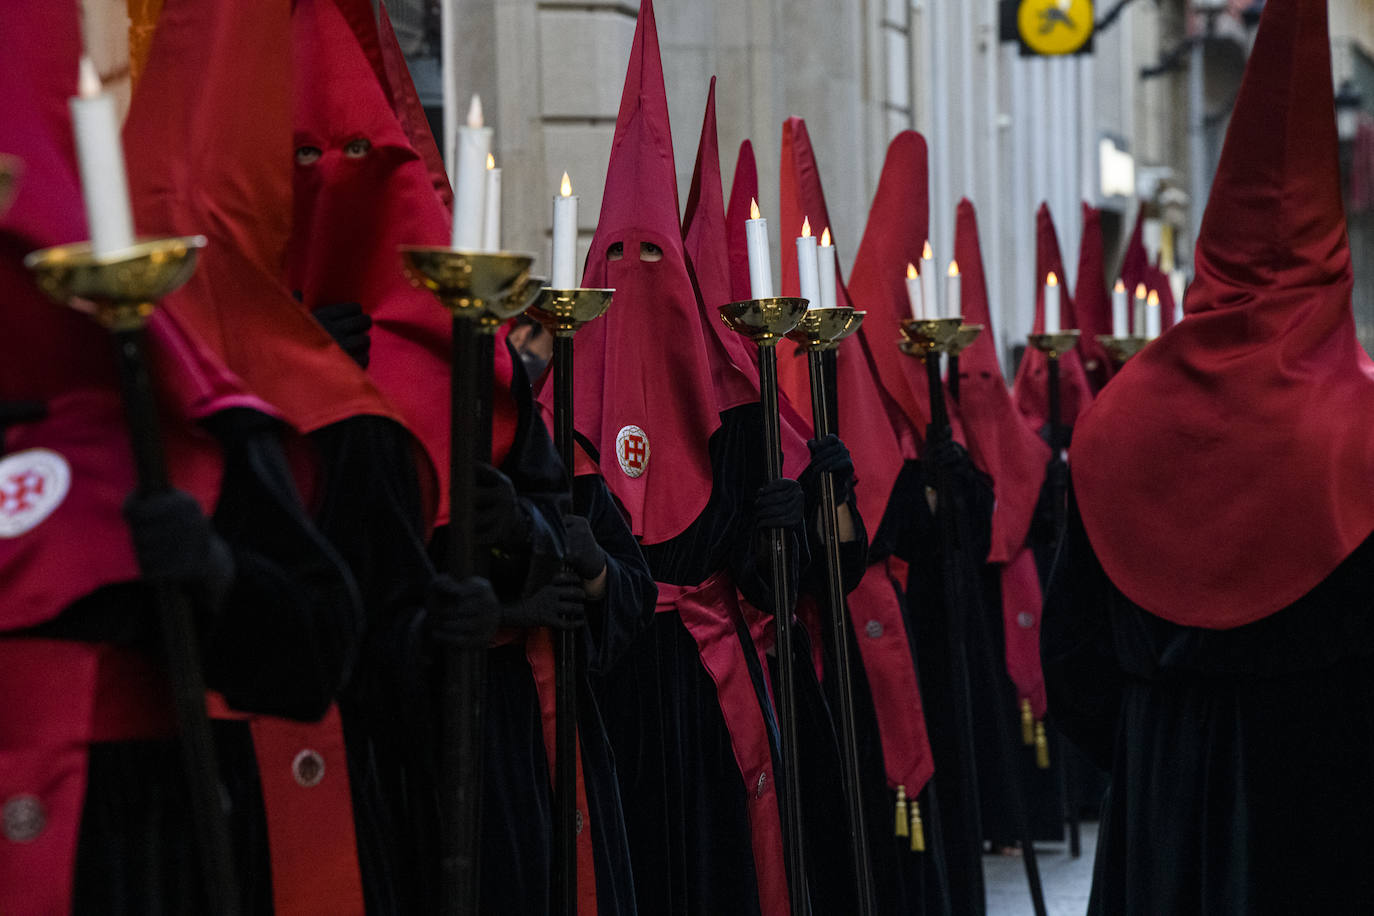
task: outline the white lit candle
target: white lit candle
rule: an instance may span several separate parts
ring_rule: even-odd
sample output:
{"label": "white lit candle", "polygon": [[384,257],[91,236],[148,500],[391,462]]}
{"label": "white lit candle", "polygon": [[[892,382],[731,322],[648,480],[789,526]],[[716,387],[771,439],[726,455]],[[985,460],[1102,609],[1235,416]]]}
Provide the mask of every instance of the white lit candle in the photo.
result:
{"label": "white lit candle", "polygon": [[834,246],[831,242],[830,230],[827,226],[823,231],[818,250],[818,269],[820,304],[821,308],[834,308],[837,304],[837,257]]}
{"label": "white lit candle", "polygon": [[501,251],[501,210],[502,204],[501,169],[496,166],[494,157],[489,153],[487,157],[486,167],[484,238],[484,248],[490,251]]}
{"label": "white lit candle", "polygon": [[80,61],[78,95],[69,99],[85,208],[93,254],[100,256],[128,248],[135,242],[132,214],[114,96],[103,91],[98,73],[91,59],[83,56]]}
{"label": "white lit candle", "polygon": [[455,154],[455,181],[452,235],[452,248],[470,251],[484,251],[486,216],[485,200],[487,187],[486,164],[491,148],[492,130],[484,126],[480,97],[473,95],[466,125],[458,127],[457,148]]}
{"label": "white lit candle", "polygon": [[802,233],[796,240],[800,294],[801,298],[806,299],[810,308],[819,308],[821,304],[817,240],[812,234],[808,218],[804,218]]}
{"label": "white lit candle", "polygon": [[906,288],[913,319],[922,321],[926,316],[920,277],[914,264],[908,263],[906,277]]}
{"label": "white lit candle", "polygon": [[921,290],[926,317],[932,319],[937,319],[942,317],[936,285],[936,272],[933,251],[929,241],[925,241],[920,268]]}
{"label": "white lit candle", "polygon": [[572,195],[570,176],[565,172],[562,177],[559,194],[553,198],[553,243],[551,273],[551,284],[554,289],[569,289],[577,287],[576,266],[576,247],[578,232],[578,198]]}
{"label": "white lit candle", "polygon": [[1132,329],[1133,336],[1140,337],[1146,337],[1146,319],[1147,289],[1144,283],[1139,283],[1135,290],[1134,315]]}
{"label": "white lit candle", "polygon": [[756,200],[751,199],[750,218],[746,223],[747,252],[750,272],[751,294],[754,299],[768,299],[774,296],[767,220],[761,217]]}
{"label": "white lit candle", "polygon": [[1161,333],[1161,318],[1160,299],[1156,290],[1149,290],[1145,313],[1145,336],[1151,340],[1159,337]]}
{"label": "white lit candle", "polygon": [[1112,301],[1112,337],[1123,338],[1129,336],[1129,325],[1126,287],[1123,281],[1119,279],[1113,288]]}
{"label": "white lit candle", "polygon": [[947,318],[962,317],[962,302],[961,293],[962,279],[957,261],[951,261],[947,273],[947,293],[946,302]]}
{"label": "white lit candle", "polygon": [[1044,290],[1044,334],[1057,334],[1061,331],[1060,322],[1060,293],[1058,277],[1054,272],[1050,272],[1046,279]]}

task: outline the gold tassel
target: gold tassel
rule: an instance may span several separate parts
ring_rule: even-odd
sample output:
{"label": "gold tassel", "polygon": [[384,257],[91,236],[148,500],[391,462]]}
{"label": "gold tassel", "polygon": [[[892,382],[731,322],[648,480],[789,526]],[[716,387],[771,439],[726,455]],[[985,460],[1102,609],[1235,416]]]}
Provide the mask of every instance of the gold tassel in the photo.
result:
{"label": "gold tassel", "polygon": [[910,822],[911,843],[910,848],[912,852],[924,852],[926,847],[923,826],[918,802],[913,799],[911,803]]}
{"label": "gold tassel", "polygon": [[1037,721],[1035,724],[1035,736],[1036,756],[1037,764],[1040,769],[1048,769],[1050,765],[1048,744],[1043,721]]}
{"label": "gold tassel", "polygon": [[1029,699],[1021,699],[1021,724],[1023,744],[1029,746],[1033,744],[1035,739],[1033,714],[1031,704]]}
{"label": "gold tassel", "polygon": [[904,786],[898,785],[897,790],[895,824],[895,836],[900,837],[908,836],[908,805]]}

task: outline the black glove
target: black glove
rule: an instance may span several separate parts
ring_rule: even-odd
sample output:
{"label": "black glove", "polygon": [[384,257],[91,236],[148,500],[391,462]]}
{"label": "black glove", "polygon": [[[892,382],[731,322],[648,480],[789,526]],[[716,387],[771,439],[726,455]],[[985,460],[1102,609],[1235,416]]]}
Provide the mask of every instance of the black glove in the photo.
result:
{"label": "black glove", "polygon": [[955,475],[965,470],[971,460],[965,448],[952,438],[948,427],[937,432],[932,423],[927,429],[927,442],[932,443],[925,457],[932,468],[939,468]]}
{"label": "black glove", "polygon": [[555,575],[552,580],[529,597],[520,599],[502,608],[502,622],[504,626],[520,628],[541,627],[569,630],[581,628],[586,624],[585,592],[578,574],[567,570]]}
{"label": "black glove", "polygon": [[564,540],[565,550],[564,559],[572,569],[585,581],[595,580],[606,568],[606,555],[598,543],[587,519],[577,515],[564,515],[563,519],[565,536]]}
{"label": "black glove", "polygon": [[486,579],[475,576],[456,581],[448,575],[440,574],[431,581],[425,601],[428,625],[432,638],[439,643],[460,648],[486,648],[501,620],[502,608],[490,584]]}
{"label": "black glove", "polygon": [[799,482],[786,478],[781,478],[761,487],[756,494],[753,509],[753,526],[757,529],[783,529],[799,527],[803,522],[805,497]]}
{"label": "black glove", "polygon": [[370,360],[370,332],[373,322],[358,303],[339,303],[318,307],[313,312],[314,318],[334,339],[339,346],[361,367],[366,368]]}
{"label": "black glove", "polygon": [[229,546],[218,535],[194,498],[179,489],[150,495],[134,494],[127,499],[122,510],[131,530],[135,552],[143,578],[176,584],[194,591],[212,613],[217,610],[234,579],[234,561]]}
{"label": "black glove", "polygon": [[532,522],[528,510],[523,504],[511,480],[503,473],[489,464],[479,463],[474,468],[474,526],[477,543],[488,547],[519,548],[526,544],[530,536]]}
{"label": "black glove", "polygon": [[854,466],[851,454],[847,447],[837,435],[829,434],[823,438],[808,440],[808,447],[811,453],[811,459],[798,481],[810,496],[822,474],[832,474],[835,483],[837,503],[844,504],[853,492],[854,478]]}

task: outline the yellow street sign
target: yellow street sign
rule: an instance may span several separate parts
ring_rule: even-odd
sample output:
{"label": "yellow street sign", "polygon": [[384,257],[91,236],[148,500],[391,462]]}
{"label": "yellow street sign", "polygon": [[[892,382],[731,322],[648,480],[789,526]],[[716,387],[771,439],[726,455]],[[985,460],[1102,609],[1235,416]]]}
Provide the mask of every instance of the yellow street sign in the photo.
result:
{"label": "yellow street sign", "polygon": [[1073,54],[1083,49],[1094,34],[1094,5],[1092,0],[1020,0],[1017,16],[1017,27],[1022,42],[1034,53],[1053,56]]}

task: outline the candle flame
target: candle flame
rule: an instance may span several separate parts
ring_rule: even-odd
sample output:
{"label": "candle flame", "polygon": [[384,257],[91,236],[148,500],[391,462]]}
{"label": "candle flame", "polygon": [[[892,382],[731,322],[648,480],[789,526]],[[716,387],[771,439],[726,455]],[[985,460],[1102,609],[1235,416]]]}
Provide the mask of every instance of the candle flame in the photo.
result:
{"label": "candle flame", "polygon": [[1055,272],[1051,271],[1047,276],[1046,281],[1046,286],[1055,287],[1059,285],[1059,280]]}
{"label": "candle flame", "polygon": [[488,152],[486,160],[486,170],[494,170],[496,166],[494,155]]}
{"label": "candle flame", "polygon": [[1147,291],[1146,285],[1142,282],[1137,285],[1135,292],[1135,299],[1146,299]]}
{"label": "candle flame", "polygon": [[102,91],[102,86],[97,68],[91,58],[83,55],[80,59],[78,85],[78,95],[85,100],[98,97]]}
{"label": "candle flame", "polygon": [[914,264],[908,262],[906,275],[908,279],[916,279],[918,276],[918,272]]}
{"label": "candle flame", "polygon": [[480,128],[484,126],[483,112],[479,94],[474,94],[471,99],[469,111],[467,117],[467,126],[471,128]]}
{"label": "candle flame", "polygon": [[829,247],[832,245],[829,227],[826,227],[823,231],[821,238],[820,245],[823,247]]}
{"label": "candle flame", "polygon": [[801,234],[802,237],[807,238],[813,236],[809,222],[809,217],[804,217],[804,221]]}
{"label": "candle flame", "polygon": [[922,257],[923,260],[933,260],[933,250],[928,239],[924,245]]}
{"label": "candle flame", "polygon": [[1150,306],[1157,307],[1160,303],[1160,298],[1158,292],[1154,290],[1150,290],[1148,296],[1147,304]]}
{"label": "candle flame", "polygon": [[1114,287],[1114,292],[1119,293],[1124,293],[1126,288],[1123,280],[1118,279]]}
{"label": "candle flame", "polygon": [[960,276],[960,269],[957,260],[952,260],[948,269],[948,276],[952,278]]}
{"label": "candle flame", "polygon": [[563,197],[570,197],[572,192],[570,177],[566,171],[565,171],[562,176],[560,187],[560,195]]}
{"label": "candle flame", "polygon": [[756,199],[751,198],[750,211],[750,219],[756,220],[761,218],[760,211]]}

